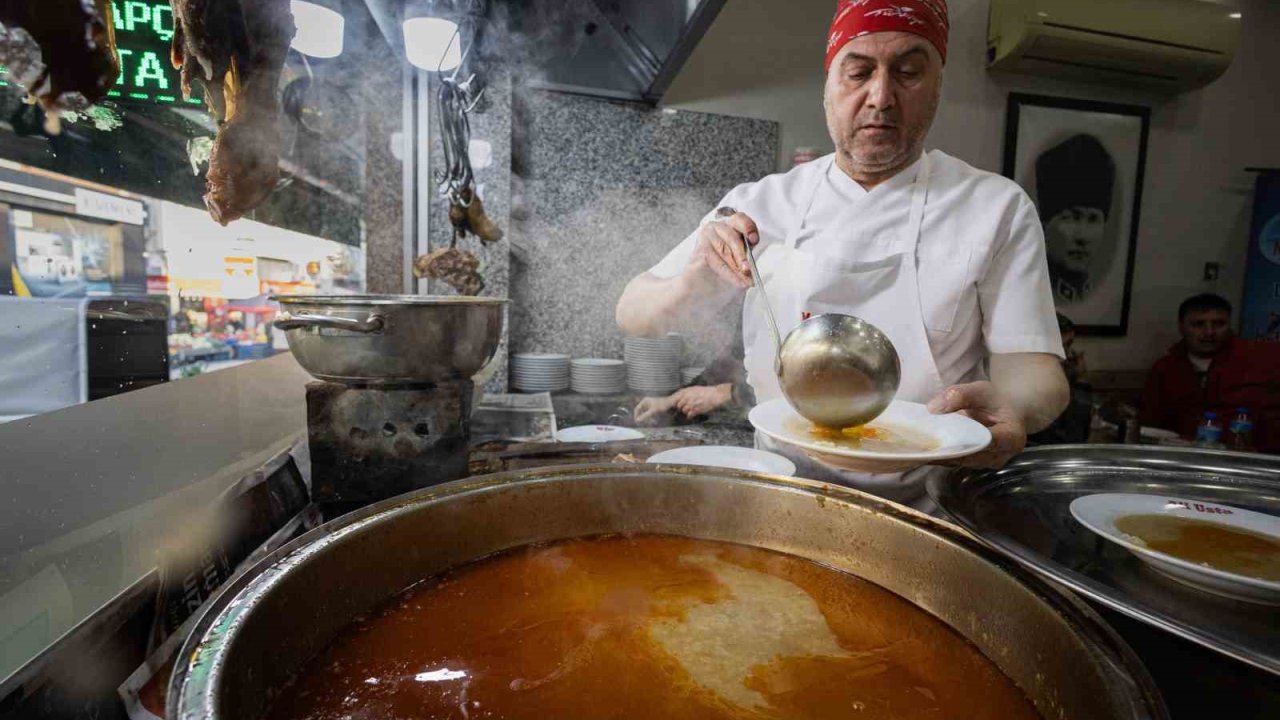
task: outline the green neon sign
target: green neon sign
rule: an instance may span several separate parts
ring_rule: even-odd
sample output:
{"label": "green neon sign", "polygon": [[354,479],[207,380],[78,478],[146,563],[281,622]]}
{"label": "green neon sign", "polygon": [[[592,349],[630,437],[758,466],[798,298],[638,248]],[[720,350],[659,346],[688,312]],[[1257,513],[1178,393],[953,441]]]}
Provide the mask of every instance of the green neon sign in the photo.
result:
{"label": "green neon sign", "polygon": [[[182,105],[203,106],[203,100],[197,88],[197,96],[189,100],[182,100],[179,72],[170,65],[170,44],[174,33],[173,14],[168,0],[112,0],[117,52],[121,70],[115,85],[107,94],[112,99],[121,102],[139,102],[167,105]],[[0,86],[8,86],[7,69],[0,65]]]}
{"label": "green neon sign", "polygon": [[197,97],[184,101],[181,97],[179,72],[170,65],[170,46],[174,31],[173,12],[167,0],[112,0],[117,49],[121,70],[114,88],[107,93],[110,98],[125,102],[149,102],[159,104],[180,104],[203,105],[203,100]]}

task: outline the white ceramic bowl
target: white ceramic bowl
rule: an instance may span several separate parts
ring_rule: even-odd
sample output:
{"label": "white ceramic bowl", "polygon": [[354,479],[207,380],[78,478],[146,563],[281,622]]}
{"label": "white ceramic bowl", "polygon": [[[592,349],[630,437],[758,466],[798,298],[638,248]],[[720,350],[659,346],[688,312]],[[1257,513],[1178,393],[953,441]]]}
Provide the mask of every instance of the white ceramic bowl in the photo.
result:
{"label": "white ceramic bowl", "polygon": [[984,450],[991,442],[991,432],[978,422],[959,414],[936,415],[929,413],[924,404],[894,400],[885,411],[867,426],[874,427],[900,428],[932,437],[939,444],[931,450],[889,453],[868,449],[837,447],[794,432],[789,426],[795,424],[808,425],[808,421],[799,416],[784,398],[778,398],[754,407],[749,414],[749,420],[756,429],[778,442],[821,454],[871,460],[894,461],[913,461],[923,464],[964,457]]}
{"label": "white ceramic bowl", "polygon": [[1235,507],[1183,498],[1125,493],[1109,493],[1084,496],[1073,501],[1070,506],[1071,514],[1084,526],[1108,540],[1126,548],[1156,571],[1174,580],[1196,588],[1235,599],[1268,604],[1280,604],[1280,582],[1223,571],[1153,550],[1116,528],[1115,522],[1122,517],[1141,514],[1167,514],[1210,522],[1267,536],[1280,541],[1280,518]]}
{"label": "white ceramic bowl", "polygon": [[658,464],[676,464],[721,467],[782,476],[794,476],[797,467],[788,459],[778,454],[755,449],[732,446],[691,446],[664,451],[651,456],[647,462]]}

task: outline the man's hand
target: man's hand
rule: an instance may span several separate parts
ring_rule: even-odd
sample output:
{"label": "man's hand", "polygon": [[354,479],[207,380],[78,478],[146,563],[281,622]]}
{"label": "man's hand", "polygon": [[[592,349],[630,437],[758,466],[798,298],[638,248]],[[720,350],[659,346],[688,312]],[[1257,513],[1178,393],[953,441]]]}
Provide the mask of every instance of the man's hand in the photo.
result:
{"label": "man's hand", "polygon": [[743,290],[752,286],[752,279],[743,238],[753,246],[759,242],[759,233],[755,222],[744,213],[735,212],[725,218],[705,223],[699,230],[695,250],[683,275],[687,281],[695,283],[698,291],[705,292],[710,288],[728,287]]}
{"label": "man's hand", "polygon": [[656,337],[673,330],[707,327],[711,323],[732,322],[725,309],[745,289],[752,286],[752,279],[743,238],[754,246],[760,242],[759,231],[751,217],[728,208],[720,208],[715,219],[698,228],[694,250],[684,270],[673,277],[661,278],[645,272],[630,281],[617,302],[615,318],[619,328],[629,336]]}
{"label": "man's hand", "polygon": [[646,397],[640,400],[634,410],[634,418],[638,425],[649,425],[657,423],[663,415],[672,409],[675,405],[674,394],[663,397]]}
{"label": "man's hand", "polygon": [[675,403],[675,407],[688,418],[692,418],[709,413],[727,403],[732,399],[732,387],[729,383],[715,386],[696,386],[684,388],[676,392],[672,397]]}
{"label": "man's hand", "polygon": [[932,414],[959,412],[988,427],[992,435],[992,442],[986,449],[974,455],[958,459],[950,464],[966,467],[987,468],[1000,468],[1026,447],[1027,432],[1020,414],[1014,407],[1002,400],[991,382],[983,381],[949,387],[932,399],[927,406]]}

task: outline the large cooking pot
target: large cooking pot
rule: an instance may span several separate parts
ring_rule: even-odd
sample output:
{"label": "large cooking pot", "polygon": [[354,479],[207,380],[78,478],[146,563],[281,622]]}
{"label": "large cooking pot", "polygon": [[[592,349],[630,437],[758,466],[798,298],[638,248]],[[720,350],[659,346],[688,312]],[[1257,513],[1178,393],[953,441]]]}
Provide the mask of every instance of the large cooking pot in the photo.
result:
{"label": "large cooking pot", "polygon": [[319,379],[346,384],[371,385],[430,384],[471,378],[493,358],[500,342],[505,299],[452,296],[349,295],[327,296],[286,295],[273,297],[283,308],[274,325],[284,331],[295,358],[303,368]]}
{"label": "large cooking pot", "polygon": [[650,532],[740,543],[792,554],[858,575],[892,591],[945,622],[968,639],[1022,688],[1046,719],[1167,718],[1155,687],[1136,656],[1087,606],[984,547],[953,526],[859,492],[806,480],[779,478],[712,468],[636,466],[577,466],[507,473],[460,481],[388,500],[312,531],[270,557],[228,587],[196,625],[180,653],[167,698],[172,720],[250,720],[261,716],[270,693],[331,642],[345,625],[415,582],[467,562],[526,544],[607,533]]}

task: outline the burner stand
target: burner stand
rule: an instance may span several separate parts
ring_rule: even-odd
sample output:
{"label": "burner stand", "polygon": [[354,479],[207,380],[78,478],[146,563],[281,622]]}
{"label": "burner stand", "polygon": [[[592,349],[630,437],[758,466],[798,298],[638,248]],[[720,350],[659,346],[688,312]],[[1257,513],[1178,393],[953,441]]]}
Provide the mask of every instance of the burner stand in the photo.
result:
{"label": "burner stand", "polygon": [[341,506],[345,511],[399,494],[467,477],[473,382],[467,380],[430,386],[354,386],[318,381],[307,384],[308,433],[312,470],[312,497],[323,506]]}

